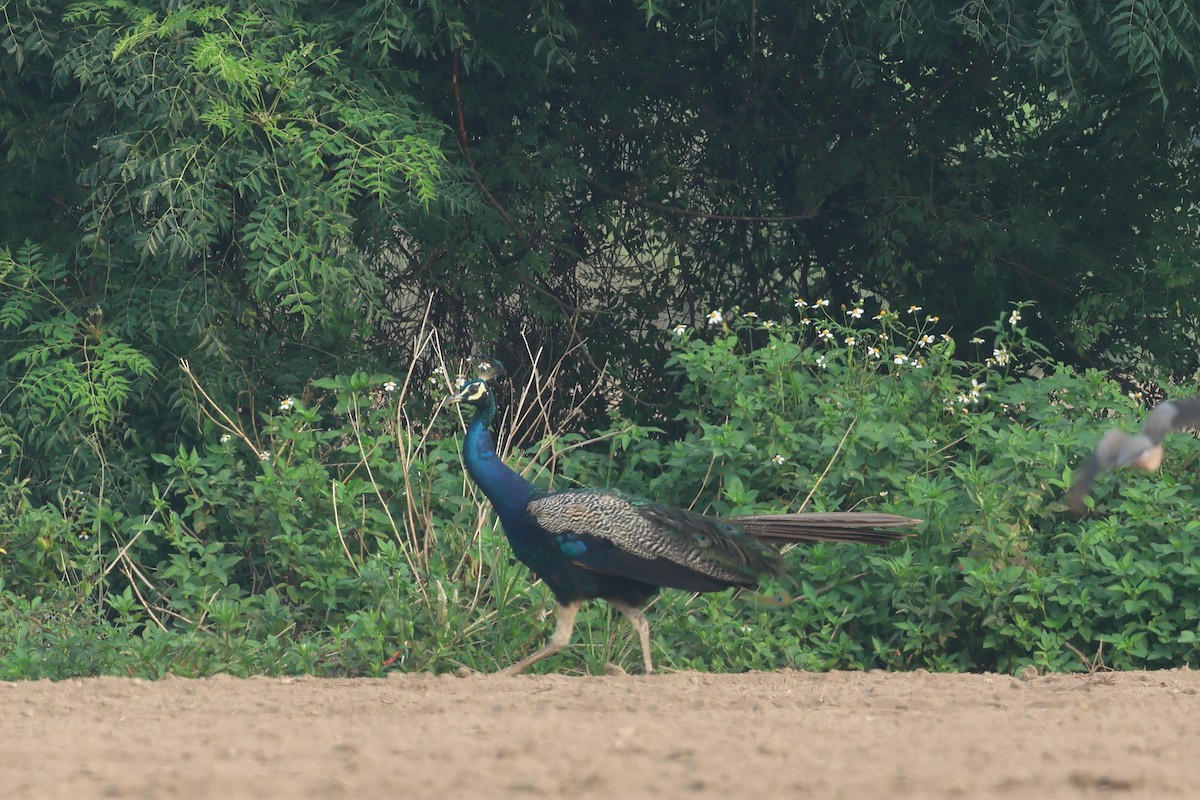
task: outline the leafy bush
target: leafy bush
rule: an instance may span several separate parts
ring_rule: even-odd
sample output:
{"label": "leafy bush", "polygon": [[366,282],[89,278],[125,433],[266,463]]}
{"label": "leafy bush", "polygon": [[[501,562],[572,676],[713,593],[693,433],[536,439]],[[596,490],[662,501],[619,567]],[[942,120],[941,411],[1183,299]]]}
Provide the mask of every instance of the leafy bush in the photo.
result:
{"label": "leafy bush", "polygon": [[[835,310],[798,300],[800,321],[786,326],[745,314],[715,312],[710,318],[715,337],[677,327],[674,365],[680,374],[685,434],[671,438],[625,421],[610,431],[608,452],[580,454],[563,464],[566,477],[580,485],[606,484],[723,514],[793,510],[880,509],[924,519],[916,539],[884,549],[839,545],[808,547],[792,554],[798,600],[784,610],[747,615],[725,599],[666,596],[656,632],[676,663],[702,669],[878,667],[975,670],[1080,669],[1100,663],[1119,668],[1167,666],[1193,662],[1200,588],[1189,561],[1200,526],[1188,504],[1183,470],[1157,477],[1105,477],[1097,511],[1082,524],[1065,512],[1060,497],[1071,481],[1071,468],[1094,444],[1103,426],[1130,423],[1137,405],[1094,370],[1082,375],[1045,359],[1039,346],[1025,337],[1020,308],[973,339],[979,360],[959,360],[935,318],[918,308],[873,314],[860,307]],[[1170,443],[1172,465],[1195,462],[1196,441],[1179,436]]]}
{"label": "leafy bush", "polygon": [[[507,399],[503,430],[531,431],[531,445],[505,454],[511,464],[558,486],[610,486],[719,514],[799,510],[883,510],[923,518],[916,537],[882,549],[850,545],[797,547],[789,554],[792,605],[769,611],[738,595],[663,593],[651,615],[658,662],[665,667],[713,670],[859,668],[988,670],[1164,667],[1192,662],[1200,616],[1200,522],[1193,518],[1187,477],[1199,451],[1194,439],[1174,437],[1166,475],[1104,477],[1095,513],[1081,523],[1065,513],[1060,499],[1074,464],[1095,442],[1102,426],[1134,417],[1137,404],[1095,371],[1080,375],[1046,359],[1020,326],[1021,308],[977,337],[978,358],[960,359],[935,318],[920,310],[837,309],[799,302],[791,322],[762,321],[749,312],[714,314],[708,329],[671,331],[680,413],[674,418],[621,418],[587,436],[544,429],[544,402],[555,375],[539,375]],[[184,364],[202,420],[203,445],[157,455],[144,509],[120,504],[125,498],[79,492],[38,503],[17,477],[6,485],[0,533],[5,568],[0,588],[0,675],[269,673],[378,674],[388,661],[403,670],[493,669],[530,651],[543,640],[554,601],[514,560],[484,500],[465,478],[457,452],[461,421],[433,402],[450,389],[444,371],[390,376],[358,373],[314,381],[302,398],[278,398],[275,407],[254,417],[215,403]],[[634,668],[639,653],[627,627],[598,603],[581,614],[576,648],[542,668],[599,671],[609,660]]]}

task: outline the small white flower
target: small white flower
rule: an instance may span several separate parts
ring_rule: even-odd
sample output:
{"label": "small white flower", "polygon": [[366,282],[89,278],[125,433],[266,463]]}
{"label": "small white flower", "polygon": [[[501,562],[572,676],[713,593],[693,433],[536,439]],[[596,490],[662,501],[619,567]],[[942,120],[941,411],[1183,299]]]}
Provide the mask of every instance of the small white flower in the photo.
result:
{"label": "small white flower", "polygon": [[1009,317],[1009,324],[1015,326],[1017,322],[1021,321],[1021,315],[1019,309],[1014,309]]}
{"label": "small white flower", "polygon": [[708,325],[715,325],[722,324],[725,318],[721,310],[714,310],[707,315]]}
{"label": "small white flower", "polygon": [[259,456],[261,461],[266,462],[270,460],[271,456],[270,451],[263,451]]}
{"label": "small white flower", "polygon": [[985,383],[981,383],[976,380],[978,379],[972,379],[971,383],[972,385],[971,392],[973,395],[977,395],[988,385]]}
{"label": "small white flower", "polygon": [[763,327],[767,329],[771,329],[776,327],[777,323],[772,320],[763,320]]}
{"label": "small white flower", "polygon": [[279,406],[279,410],[285,412],[292,410],[294,407],[295,403],[293,399],[289,397],[280,402]]}
{"label": "small white flower", "polygon": [[829,329],[826,328],[821,330],[818,334],[818,338],[828,341],[831,341],[835,338]]}
{"label": "small white flower", "polygon": [[802,298],[795,298],[794,302],[794,306],[799,309],[805,309],[809,304]]}
{"label": "small white flower", "polygon": [[882,310],[872,317],[875,320],[883,320],[886,316],[886,311]]}
{"label": "small white flower", "polygon": [[742,316],[749,319],[758,319],[758,314],[753,311],[745,311]]}
{"label": "small white flower", "polygon": [[909,357],[905,354],[901,353],[897,353],[893,358],[894,364],[898,365],[902,365],[909,361]]}
{"label": "small white flower", "polygon": [[466,377],[460,375],[455,379],[454,383],[455,389],[461,389],[467,382]]}
{"label": "small white flower", "polygon": [[433,375],[447,375],[447,372],[444,366],[438,364],[433,370]]}
{"label": "small white flower", "polygon": [[827,359],[826,355],[822,354],[816,358],[816,366],[823,369],[826,368],[826,363]]}
{"label": "small white flower", "polygon": [[787,461],[785,457],[777,453],[772,459],[772,463],[776,465],[781,465]]}
{"label": "small white flower", "polygon": [[1001,366],[1007,365],[1010,361],[1011,355],[1005,348],[997,348],[993,350],[993,359],[995,363]]}
{"label": "small white flower", "polygon": [[857,343],[857,339],[853,336],[847,336],[843,342],[848,346],[853,346]]}
{"label": "small white flower", "polygon": [[870,357],[877,359],[881,357],[881,352],[879,348],[874,346],[870,346],[867,348],[867,352]]}
{"label": "small white flower", "polygon": [[913,362],[913,369],[922,369],[925,365],[923,360],[918,359]]}
{"label": "small white flower", "polygon": [[390,393],[395,392],[397,388],[396,382],[389,380],[384,383],[383,386],[384,391]]}
{"label": "small white flower", "polygon": [[811,319],[806,317],[802,317],[799,322],[802,327],[806,327],[811,324]]}
{"label": "small white flower", "polygon": [[918,344],[924,347],[929,345],[935,342],[935,338],[928,334],[926,334],[921,336],[918,340]]}
{"label": "small white flower", "polygon": [[915,305],[909,305],[908,312],[914,314],[922,310],[922,307]]}
{"label": "small white flower", "polygon": [[952,337],[948,334],[944,333],[940,335],[941,340],[947,342],[952,341]]}
{"label": "small white flower", "polygon": [[935,324],[940,321],[940,317],[936,315],[928,315],[926,318],[926,322]]}
{"label": "small white flower", "polygon": [[819,299],[814,303],[814,307],[827,307],[830,305],[830,301],[827,299]]}
{"label": "small white flower", "polygon": [[972,337],[969,341],[969,343],[974,344],[983,344],[985,340],[980,337],[976,336],[977,337]]}
{"label": "small white flower", "polygon": [[678,337],[682,337],[687,331],[687,326],[682,324],[678,324],[671,330],[672,334]]}
{"label": "small white flower", "polygon": [[232,438],[230,434],[226,433],[221,436],[219,440],[221,444],[228,443]]}
{"label": "small white flower", "polygon": [[863,316],[864,312],[863,308],[859,307],[856,307],[850,311],[849,314],[853,319],[859,319]]}

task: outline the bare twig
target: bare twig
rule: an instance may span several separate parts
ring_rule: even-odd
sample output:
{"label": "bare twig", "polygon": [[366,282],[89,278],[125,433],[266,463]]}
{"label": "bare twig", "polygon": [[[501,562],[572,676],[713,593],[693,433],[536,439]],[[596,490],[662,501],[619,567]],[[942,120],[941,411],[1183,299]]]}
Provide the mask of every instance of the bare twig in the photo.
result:
{"label": "bare twig", "polygon": [[230,418],[205,390],[193,373],[189,363],[186,359],[180,359],[180,368],[189,379],[193,387],[206,401],[208,407],[201,407],[201,411],[220,428],[230,435],[236,436],[242,440],[260,460],[264,460],[266,456],[265,452],[260,450],[250,439],[240,424]]}
{"label": "bare twig", "polygon": [[[103,574],[107,575],[112,571],[118,562],[125,558],[126,554],[131,547],[135,544],[145,531],[144,526],[121,548],[113,559],[103,571]],[[143,525],[149,524],[159,511],[159,507],[157,505],[152,512],[145,519]],[[164,495],[169,492],[176,479],[172,478],[163,492]]]}
{"label": "bare twig", "polygon": [[134,573],[149,585],[149,581],[145,577],[131,560],[126,557],[124,559],[126,566],[121,569],[127,579],[130,586],[149,616],[160,629],[165,632],[167,628],[155,613],[154,608],[146,599],[138,587],[137,582],[131,572]]}
{"label": "bare twig", "polygon": [[1114,670],[1106,665],[1103,660],[1103,652],[1104,642],[1100,640],[1095,657],[1090,658],[1069,642],[1064,642],[1064,646],[1075,654],[1080,660],[1087,671],[1089,677],[1093,677],[1099,672],[1113,672]]}
{"label": "bare twig", "polygon": [[335,527],[340,542],[349,562],[357,575],[362,575],[352,556],[342,532],[337,502],[337,481],[331,481],[331,501]]}
{"label": "bare twig", "polygon": [[839,455],[850,433],[857,422],[857,418],[853,419],[843,435],[834,453],[830,458],[821,474],[801,504],[798,510],[802,512],[821,484]]}

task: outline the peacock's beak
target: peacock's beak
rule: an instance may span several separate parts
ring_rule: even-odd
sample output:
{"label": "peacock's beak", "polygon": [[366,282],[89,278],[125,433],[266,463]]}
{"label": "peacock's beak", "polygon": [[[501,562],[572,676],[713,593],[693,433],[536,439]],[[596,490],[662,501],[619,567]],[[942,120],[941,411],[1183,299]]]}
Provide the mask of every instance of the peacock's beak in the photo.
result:
{"label": "peacock's beak", "polygon": [[480,380],[473,380],[467,382],[454,393],[446,398],[445,402],[451,404],[468,403],[473,404],[481,402],[488,395],[488,388],[486,383]]}
{"label": "peacock's beak", "polygon": [[451,406],[465,403],[471,400],[471,386],[462,386],[452,394],[445,396],[442,402],[442,406]]}

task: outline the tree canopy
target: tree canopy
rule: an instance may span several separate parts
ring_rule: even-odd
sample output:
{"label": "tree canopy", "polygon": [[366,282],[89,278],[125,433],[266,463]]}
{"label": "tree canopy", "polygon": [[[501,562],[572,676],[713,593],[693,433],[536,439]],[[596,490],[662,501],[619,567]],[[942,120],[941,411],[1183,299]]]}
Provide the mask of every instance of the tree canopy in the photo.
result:
{"label": "tree canopy", "polygon": [[[1189,378],[1198,368],[1197,172],[1200,24],[1190,4],[1106,0],[1083,9],[1066,2],[651,2],[335,2],[308,0],[216,3],[6,0],[0,33],[0,236],[2,429],[35,472],[81,435],[125,437],[153,447],[172,440],[189,413],[174,362],[187,357],[223,396],[241,396],[244,409],[322,375],[411,357],[413,331],[428,318],[451,354],[484,350],[521,365],[529,348],[549,359],[581,343],[580,373],[606,365],[628,398],[662,409],[666,330],[731,306],[776,319],[795,314],[794,299],[824,297],[848,306],[864,295],[940,313],[960,344],[1014,301],[1033,301],[1032,332],[1067,362],[1162,380]],[[94,447],[75,456],[93,470]]]}

